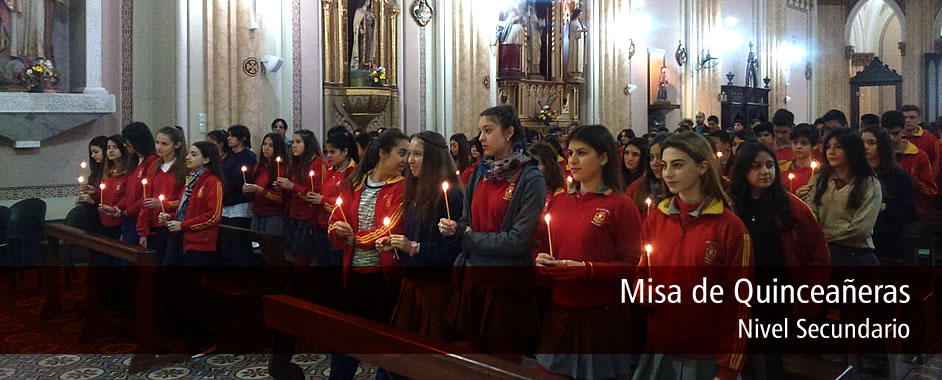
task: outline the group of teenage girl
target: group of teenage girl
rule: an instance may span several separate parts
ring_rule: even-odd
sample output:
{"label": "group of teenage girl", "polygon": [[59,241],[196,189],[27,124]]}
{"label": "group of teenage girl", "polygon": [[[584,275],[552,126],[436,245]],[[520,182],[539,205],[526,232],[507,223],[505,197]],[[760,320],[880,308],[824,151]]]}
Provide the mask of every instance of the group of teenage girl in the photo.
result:
{"label": "group of teenage girl", "polygon": [[[120,135],[92,140],[89,156],[98,166],[79,201],[98,205],[102,234],[156,250],[165,265],[252,265],[251,247],[226,247],[217,239],[220,222],[285,236],[285,255],[297,267],[335,267],[338,275],[312,297],[317,302],[440,340],[465,342],[474,350],[520,362],[523,353],[534,352],[540,369],[573,378],[736,378],[747,364],[746,340],[737,334],[737,320],[751,315],[780,315],[776,309],[748,309],[736,302],[700,305],[631,305],[621,301],[621,279],[682,286],[712,275],[770,281],[766,268],[787,268],[794,283],[827,283],[829,275],[809,276],[806,269],[845,265],[879,265],[874,252],[875,223],[894,225],[907,201],[901,193],[883,194],[882,179],[901,177],[887,131],[875,126],[860,133],[846,128],[833,130],[825,136],[820,168],[802,186],[790,187],[773,148],[752,139],[737,144],[729,158],[717,159],[715,143],[696,132],[683,132],[617,141],[604,125],[584,125],[528,146],[517,111],[508,105],[484,109],[477,121],[478,136],[470,141],[462,135],[449,139],[429,130],[410,137],[393,128],[372,137],[337,126],[328,132],[323,147],[311,131],[295,130],[290,144],[283,137],[287,124],[277,119],[255,155],[247,127],[235,125],[187,148],[180,127],[163,127],[154,136],[144,123],[129,124]],[[349,356],[331,355],[331,378],[353,378],[359,362]],[[774,378],[781,367],[774,362],[762,367]],[[193,345],[205,352],[205,339]],[[95,183],[106,183],[101,195]]]}

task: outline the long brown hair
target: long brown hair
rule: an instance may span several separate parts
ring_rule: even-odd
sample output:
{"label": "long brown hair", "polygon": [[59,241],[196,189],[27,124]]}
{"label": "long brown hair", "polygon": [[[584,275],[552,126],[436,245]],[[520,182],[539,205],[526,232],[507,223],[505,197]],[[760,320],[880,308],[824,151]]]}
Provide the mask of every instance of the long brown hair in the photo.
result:
{"label": "long brown hair", "polygon": [[548,143],[541,142],[531,146],[528,152],[533,156],[542,164],[544,169],[543,174],[547,191],[552,192],[565,187],[561,168],[556,160],[557,156],[556,149]]}
{"label": "long brown hair", "polygon": [[690,132],[682,132],[670,136],[665,139],[662,145],[662,152],[669,148],[678,149],[686,154],[698,165],[703,162],[707,163],[708,169],[706,173],[700,176],[701,188],[704,194],[714,199],[722,200],[727,207],[732,207],[732,202],[726,193],[723,188],[718,161],[713,152],[712,144],[704,137],[698,133]]}
{"label": "long brown hair", "polygon": [[302,140],[305,146],[303,151],[300,157],[296,157],[292,155],[290,163],[290,178],[294,181],[298,181],[307,176],[308,170],[311,161],[316,157],[321,156],[321,152],[320,145],[314,133],[309,130],[298,130],[293,133],[299,136]]}
{"label": "long brown hair", "polygon": [[[601,168],[602,181],[604,185],[619,193],[623,193],[625,189],[624,180],[621,175],[617,147],[615,140],[608,129],[601,125],[585,125],[574,128],[569,134],[568,141],[579,141],[587,145],[592,149],[600,156],[604,153],[607,157],[607,162]],[[576,182],[577,187],[582,185]]]}
{"label": "long brown hair", "polygon": [[[181,127],[175,126],[168,126],[160,129],[155,135],[163,134],[168,137],[173,145],[180,144],[180,147],[174,149],[174,160],[170,170],[174,176],[178,189],[184,186],[187,174],[187,168],[185,162],[185,158],[188,151],[183,132]],[[151,173],[155,174],[162,164],[167,163],[159,157]]]}
{"label": "long brown hair", "polygon": [[119,134],[107,137],[107,141],[114,143],[121,154],[121,158],[116,161],[113,161],[107,158],[107,148],[105,154],[104,178],[109,179],[113,177],[121,176],[126,174],[137,165],[137,156],[129,154],[125,145],[125,140],[123,136]]}
{"label": "long brown hair", "polygon": [[461,189],[461,182],[455,173],[456,167],[443,136],[435,132],[425,131],[413,135],[413,139],[422,143],[423,159],[420,177],[413,177],[411,170],[406,170],[406,187],[402,204],[409,205],[415,205],[423,223],[428,226],[433,226],[439,219],[439,206],[443,201],[443,192],[441,188],[442,181],[449,181],[450,188]]}
{"label": "long brown hair", "polygon": [[[651,196],[652,192],[652,187],[655,182],[660,183],[662,189],[667,197],[671,195],[669,190],[663,182],[663,180],[656,177],[654,170],[650,165],[650,156],[654,146],[657,145],[663,153],[663,143],[668,135],[664,134],[658,134],[652,141],[647,150],[649,154],[644,158],[649,162],[645,166],[645,173],[640,180],[641,182],[634,197],[633,201],[639,210],[646,210],[646,205],[645,200]],[[657,160],[660,161],[661,157],[657,157]],[[656,207],[656,204],[652,204],[652,207]],[[626,185],[630,187],[631,183]]]}

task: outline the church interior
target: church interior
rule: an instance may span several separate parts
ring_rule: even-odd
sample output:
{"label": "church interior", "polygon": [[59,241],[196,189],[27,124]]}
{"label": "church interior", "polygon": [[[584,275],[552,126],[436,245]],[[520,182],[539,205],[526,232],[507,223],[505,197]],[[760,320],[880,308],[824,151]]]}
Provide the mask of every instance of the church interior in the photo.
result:
{"label": "church interior", "polygon": [[[169,275],[149,246],[93,234],[73,224],[78,203],[106,204],[106,186],[92,183],[90,140],[121,134],[131,125],[143,122],[159,147],[167,126],[187,144],[206,140],[222,146],[245,131],[244,148],[278,145],[266,136],[280,128],[281,154],[292,155],[292,140],[307,144],[309,134],[327,150],[336,127],[355,137],[396,130],[409,137],[431,130],[451,142],[458,133],[475,152],[484,110],[510,105],[528,140],[566,134],[580,126],[602,125],[612,136],[649,139],[681,129],[708,134],[733,148],[738,131],[772,123],[779,110],[788,110],[792,126],[805,124],[826,132],[838,110],[846,127],[861,131],[887,112],[917,109],[920,135],[942,133],[942,0],[0,0],[0,256],[0,358],[0,378],[239,378],[555,378],[526,348],[516,361],[466,348],[460,339],[436,339],[337,311],[330,301],[320,302],[322,277],[341,283],[339,272],[315,266],[302,267],[291,255],[295,243],[245,224],[219,227],[219,244],[250,242],[255,267],[217,267],[200,274],[185,266]],[[921,342],[876,359],[861,351],[840,362],[795,349],[770,377],[741,373],[742,378],[871,379],[934,379],[942,376],[942,306],[935,291],[941,283],[942,211],[933,208],[920,216],[921,232],[912,237],[913,265],[929,269],[919,277],[932,289],[911,311],[913,333]],[[209,327],[220,350],[197,358],[172,333],[172,307],[162,303],[191,290],[206,294],[214,312]],[[361,364],[338,376],[344,357],[336,352],[351,353]],[[199,289],[168,290],[181,277]],[[241,177],[224,179],[248,184],[245,165]],[[110,147],[96,153],[110,161]],[[342,219],[357,217],[355,205]],[[462,207],[451,203],[449,215]]]}

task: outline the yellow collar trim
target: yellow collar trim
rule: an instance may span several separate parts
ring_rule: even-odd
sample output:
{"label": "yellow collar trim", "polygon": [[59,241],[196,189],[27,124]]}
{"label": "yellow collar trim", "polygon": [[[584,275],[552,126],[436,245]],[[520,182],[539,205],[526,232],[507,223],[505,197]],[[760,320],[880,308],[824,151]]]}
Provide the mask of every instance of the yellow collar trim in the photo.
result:
{"label": "yellow collar trim", "polygon": [[911,142],[907,141],[903,153],[905,155],[915,155],[919,153],[919,150],[917,146]]}
{"label": "yellow collar trim", "polygon": [[[373,171],[370,171],[362,178],[356,187],[356,191],[357,190],[361,189],[366,182],[368,178],[372,175]],[[399,175],[398,176],[392,177],[388,179],[385,181],[385,185],[393,184],[399,182],[403,180],[403,176]]]}
{"label": "yellow collar trim", "polygon": [[916,137],[920,137],[922,136],[924,131],[922,127],[921,129],[921,126],[917,126],[917,131],[912,135]]}
{"label": "yellow collar trim", "polygon": [[[695,216],[707,214],[714,215],[718,215],[723,213],[724,207],[723,202],[718,199],[708,199],[709,203],[705,208],[703,204],[691,214],[697,214]],[[680,213],[679,209],[676,204],[676,196],[662,200],[658,205],[658,209],[663,213],[667,215],[678,214]]]}

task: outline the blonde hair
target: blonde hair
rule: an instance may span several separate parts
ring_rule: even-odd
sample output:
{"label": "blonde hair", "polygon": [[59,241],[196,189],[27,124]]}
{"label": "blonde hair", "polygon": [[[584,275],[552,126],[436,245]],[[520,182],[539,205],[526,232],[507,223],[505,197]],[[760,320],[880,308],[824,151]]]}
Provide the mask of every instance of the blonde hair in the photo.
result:
{"label": "blonde hair", "polygon": [[722,200],[727,207],[732,207],[732,201],[723,189],[722,180],[719,167],[719,163],[713,153],[713,146],[707,139],[698,133],[692,132],[683,132],[672,135],[665,139],[662,145],[662,152],[669,148],[677,149],[688,155],[698,165],[703,162],[707,163],[707,172],[700,176],[701,186],[701,190],[708,196],[714,199]]}

